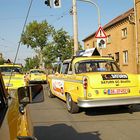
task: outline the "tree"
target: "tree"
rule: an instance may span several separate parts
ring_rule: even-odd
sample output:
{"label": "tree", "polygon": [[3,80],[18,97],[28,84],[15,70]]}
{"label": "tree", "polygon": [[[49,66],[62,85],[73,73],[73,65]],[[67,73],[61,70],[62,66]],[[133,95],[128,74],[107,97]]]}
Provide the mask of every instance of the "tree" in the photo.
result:
{"label": "tree", "polygon": [[0,58],[0,65],[4,64],[4,59],[2,58]]}
{"label": "tree", "polygon": [[25,65],[24,70],[27,71],[31,69],[39,67],[39,60],[37,56],[36,56],[32,58],[26,58],[25,61],[26,62]]}
{"label": "tree", "polygon": [[[49,44],[45,47],[43,51],[43,55],[45,56],[45,60],[46,64],[50,64],[51,63],[56,62],[56,59],[60,58],[61,60],[62,61],[66,59],[71,58],[73,54],[73,43],[74,45],[73,39],[69,36],[67,32],[62,29],[58,29],[60,30],[54,32],[52,38],[53,38],[53,42]],[[80,44],[80,48],[81,50],[81,46]]]}
{"label": "tree", "polygon": [[45,21],[43,21],[40,23],[39,23],[36,21],[34,21],[30,23],[26,26],[25,32],[22,34],[21,41],[24,45],[27,45],[27,47],[31,47],[33,49],[38,53],[40,60],[40,65],[42,65],[42,51],[44,47],[45,47],[48,42],[49,38],[53,31],[53,27],[47,23],[46,19]]}
{"label": "tree", "polygon": [[71,57],[73,53],[73,42],[72,38],[68,35],[68,33],[61,28],[61,29],[55,32],[54,31],[53,38],[54,44],[52,45],[54,45],[53,49],[54,47],[54,51],[57,59],[58,56],[59,57],[60,57],[61,60],[67,59]]}

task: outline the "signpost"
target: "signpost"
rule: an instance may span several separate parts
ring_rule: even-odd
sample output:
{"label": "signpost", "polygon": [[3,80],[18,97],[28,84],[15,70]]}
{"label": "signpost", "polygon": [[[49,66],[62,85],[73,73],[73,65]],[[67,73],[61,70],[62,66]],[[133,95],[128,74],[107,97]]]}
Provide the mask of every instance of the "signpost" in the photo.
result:
{"label": "signpost", "polygon": [[95,35],[95,38],[97,38],[97,48],[106,48],[106,39],[107,37],[105,32],[101,26],[100,26],[97,31]]}

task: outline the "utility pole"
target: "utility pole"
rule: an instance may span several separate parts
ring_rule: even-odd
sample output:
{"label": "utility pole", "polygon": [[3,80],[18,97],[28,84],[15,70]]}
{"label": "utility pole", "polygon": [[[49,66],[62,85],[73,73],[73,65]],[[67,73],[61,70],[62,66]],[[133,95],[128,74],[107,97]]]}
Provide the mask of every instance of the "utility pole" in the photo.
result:
{"label": "utility pole", "polygon": [[78,29],[77,16],[77,7],[76,0],[71,1],[73,2],[72,6],[73,5],[72,9],[73,17],[73,33],[74,35],[73,34],[74,38],[74,55],[76,55],[76,53],[78,50]]}
{"label": "utility pole", "polygon": [[[78,29],[77,14],[77,7],[76,0],[72,0],[73,3],[71,4],[73,5],[72,9],[73,19],[73,23],[74,37],[74,55],[76,55],[76,53],[78,50]],[[94,2],[90,0],[77,0],[80,1],[87,2],[92,4],[97,8],[98,16],[98,26],[99,28],[101,24],[100,21],[100,10],[98,5]]]}
{"label": "utility pole", "polygon": [[[99,6],[93,1],[91,0],[77,0],[79,1],[86,2],[91,4],[95,6],[97,10],[98,18],[98,28],[101,28],[101,19]],[[100,46],[99,50],[101,57],[102,55],[102,48]],[[97,42],[98,42],[98,41],[97,40]]]}

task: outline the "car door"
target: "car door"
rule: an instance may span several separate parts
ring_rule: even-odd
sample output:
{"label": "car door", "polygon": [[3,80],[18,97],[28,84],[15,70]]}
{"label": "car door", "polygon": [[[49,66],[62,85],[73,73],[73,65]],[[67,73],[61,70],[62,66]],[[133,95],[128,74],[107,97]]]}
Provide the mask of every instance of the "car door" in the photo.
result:
{"label": "car door", "polygon": [[[7,98],[6,95],[7,94],[5,88],[3,81],[3,79],[0,72],[0,140],[14,140],[18,137],[16,136],[27,136],[32,134],[30,129],[31,127],[29,123],[28,122],[28,118],[26,110],[24,114],[21,114],[19,110],[19,105],[18,100],[16,92],[15,95],[10,99]],[[8,100],[8,104],[7,106],[7,102]]]}
{"label": "car door", "polygon": [[69,63],[63,63],[62,67],[61,65],[60,73],[56,73],[52,80],[52,89],[56,96],[57,96],[62,99],[65,99],[64,91],[64,87],[66,76],[68,71]]}

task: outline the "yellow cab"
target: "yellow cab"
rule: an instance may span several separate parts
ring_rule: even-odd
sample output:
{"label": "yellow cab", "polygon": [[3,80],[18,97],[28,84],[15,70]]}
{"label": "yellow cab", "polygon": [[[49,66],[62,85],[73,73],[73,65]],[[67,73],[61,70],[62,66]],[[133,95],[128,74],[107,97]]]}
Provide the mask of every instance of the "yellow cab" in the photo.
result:
{"label": "yellow cab", "polygon": [[22,67],[22,65],[18,64],[6,63],[2,65],[0,65],[0,71],[2,74],[4,81],[5,87],[9,90],[14,90],[18,88],[19,87],[25,86],[25,81],[23,72]]}
{"label": "yellow cab", "polygon": [[27,104],[34,103],[42,102],[44,98],[42,85],[26,86],[18,88],[17,92],[14,93],[9,99],[9,96],[5,87],[1,73],[0,74],[0,140],[37,140],[33,135],[33,131],[31,122],[30,121],[29,111],[27,111]]}
{"label": "yellow cab", "polygon": [[48,75],[49,95],[49,97],[53,97],[56,96],[60,98],[65,101],[66,101],[67,109],[70,113],[75,113],[79,111],[79,108],[104,107],[102,106],[127,106],[136,104],[140,104],[140,75],[136,74],[131,74],[126,72],[122,72],[116,62],[110,57],[104,57],[100,56],[100,55],[96,48],[92,48],[94,49],[89,49],[82,52],[77,56],[76,56],[71,59],[66,60],[62,63],[60,63],[59,62],[57,70],[59,70],[53,74]]}
{"label": "yellow cab", "polygon": [[31,70],[27,73],[26,78],[26,82],[29,84],[37,83],[41,83],[44,84],[42,83],[46,84],[47,80],[47,76],[44,70],[40,69],[29,69]]}

